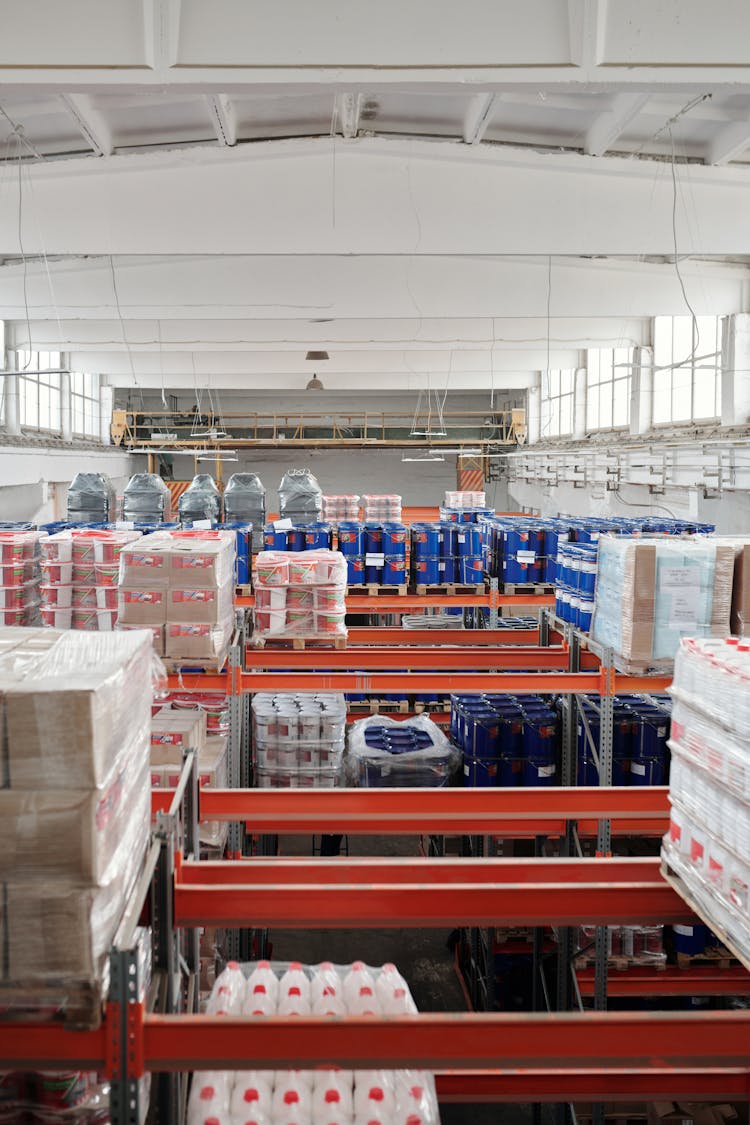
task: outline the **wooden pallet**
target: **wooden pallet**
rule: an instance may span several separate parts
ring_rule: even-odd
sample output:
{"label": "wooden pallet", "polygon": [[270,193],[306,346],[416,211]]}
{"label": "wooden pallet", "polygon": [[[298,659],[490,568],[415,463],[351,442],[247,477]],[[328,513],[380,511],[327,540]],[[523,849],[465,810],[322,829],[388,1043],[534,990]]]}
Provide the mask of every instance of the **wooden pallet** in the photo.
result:
{"label": "wooden pallet", "polygon": [[244,584],[236,586],[236,592],[237,596],[246,597],[252,596],[254,594],[254,590],[252,584]]}
{"label": "wooden pallet", "polygon": [[443,595],[447,597],[459,594],[462,595],[474,595],[481,596],[487,591],[484,583],[477,584],[463,583],[445,583],[443,584],[416,584],[415,589],[416,595],[423,596]]}
{"label": "wooden pallet", "polygon": [[[651,958],[636,957],[621,955],[610,955],[607,961],[608,969],[616,971],[626,971],[637,968],[647,968],[659,970],[665,970],[667,964],[665,955],[659,956],[655,955]],[[593,969],[596,965],[595,958],[587,954],[576,958],[574,962],[575,969]]]}
{"label": "wooden pallet", "polygon": [[101,986],[95,982],[74,984],[62,982],[40,986],[38,982],[24,985],[19,982],[0,985],[0,1022],[6,1019],[37,1022],[52,1022],[60,1024],[70,1030],[95,1030],[101,1026],[104,1007],[104,998]]}
{"label": "wooden pallet", "polygon": [[410,711],[408,700],[401,700],[397,701],[389,700],[370,699],[369,701],[357,701],[349,704],[349,711],[352,713],[358,713],[363,715],[374,714],[406,714]]}
{"label": "wooden pallet", "polygon": [[415,714],[427,714],[441,712],[451,709],[450,699],[438,701],[437,703],[426,703],[423,701],[415,701],[413,709]]}
{"label": "wooden pallet", "polygon": [[407,584],[391,585],[387,585],[375,583],[355,585],[347,585],[347,596],[375,597],[382,596],[406,596],[408,589]]}
{"label": "wooden pallet", "polygon": [[[680,875],[662,859],[661,868],[662,876],[673,888],[705,925],[709,927],[722,943],[726,950],[725,956],[734,957],[750,971],[750,956],[734,941],[732,936],[715,920],[701,898],[695,895]],[[707,962],[717,968],[717,961],[712,958]],[[694,959],[690,959],[691,964],[700,963]]]}
{"label": "wooden pallet", "polygon": [[290,649],[298,651],[320,647],[344,651],[347,647],[347,636],[333,635],[328,636],[317,634],[305,636],[275,636],[267,638],[253,637],[251,642],[254,648],[275,648]]}

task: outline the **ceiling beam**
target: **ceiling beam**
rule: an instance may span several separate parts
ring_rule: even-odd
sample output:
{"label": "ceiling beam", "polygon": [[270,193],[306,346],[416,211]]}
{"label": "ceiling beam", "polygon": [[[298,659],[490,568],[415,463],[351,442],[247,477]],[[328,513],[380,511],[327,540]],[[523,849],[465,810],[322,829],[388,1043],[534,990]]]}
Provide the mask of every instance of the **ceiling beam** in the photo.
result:
{"label": "ceiling beam", "polygon": [[337,96],[335,102],[335,115],[341,132],[346,139],[353,139],[357,136],[360,125],[360,120],[363,98],[363,94],[347,92]]}
{"label": "ceiling beam", "polygon": [[708,146],[705,163],[712,165],[720,165],[728,163],[750,146],[750,119],[731,123],[720,129],[714,136]]}
{"label": "ceiling beam", "polygon": [[466,144],[477,144],[482,140],[492,117],[498,95],[485,93],[472,97],[467,108],[463,124],[463,139]]}
{"label": "ceiling beam", "polygon": [[114,152],[114,146],[111,129],[101,112],[94,106],[91,98],[85,94],[64,93],[60,95],[62,101],[66,109],[75,122],[87,143],[97,156],[109,156]]}
{"label": "ceiling beam", "polygon": [[237,142],[237,127],[235,107],[225,94],[206,95],[208,106],[218,142],[222,146],[234,147]]}
{"label": "ceiling beam", "polygon": [[619,94],[614,97],[612,108],[596,117],[587,131],[583,147],[585,154],[593,156],[601,156],[613,147],[614,143],[628,125],[638,114],[649,100],[649,94]]}

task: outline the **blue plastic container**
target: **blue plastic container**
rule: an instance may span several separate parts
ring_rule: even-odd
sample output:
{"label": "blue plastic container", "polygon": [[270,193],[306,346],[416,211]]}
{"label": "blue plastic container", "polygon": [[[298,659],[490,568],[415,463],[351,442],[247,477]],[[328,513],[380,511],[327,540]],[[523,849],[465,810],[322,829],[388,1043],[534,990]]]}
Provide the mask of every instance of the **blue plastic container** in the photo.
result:
{"label": "blue plastic container", "polygon": [[405,558],[406,554],[406,544],[408,532],[405,525],[395,522],[385,522],[382,526],[382,551],[387,556]]}
{"label": "blue plastic container", "polygon": [[273,525],[268,525],[264,528],[263,537],[264,550],[285,551],[288,549],[287,544],[287,530],[276,530]]}
{"label": "blue plastic container", "polygon": [[384,564],[382,570],[382,581],[384,585],[405,585],[407,580],[405,560],[405,556],[395,556],[385,555]]}
{"label": "blue plastic container", "polygon": [[252,545],[252,524],[245,522],[231,522],[221,525],[225,529],[235,531],[236,539],[236,562],[235,566],[236,582],[241,585],[248,584],[251,579]]}
{"label": "blue plastic container", "polygon": [[503,581],[509,583],[534,583],[541,581],[543,548],[543,530],[528,524],[519,526],[506,524],[503,529]]}
{"label": "blue plastic container", "polygon": [[[459,582],[466,584],[470,584],[481,585],[484,580],[484,573],[482,556],[480,555],[472,557],[461,557],[458,561],[460,569],[460,575]],[[447,578],[442,581],[449,581]]]}
{"label": "blue plastic container", "polygon": [[306,529],[301,526],[295,526],[287,530],[287,550],[291,552],[301,552],[305,550],[305,539]]}
{"label": "blue plastic container", "polygon": [[691,925],[673,925],[673,932],[675,952],[692,956],[700,955],[705,952],[708,941],[709,930],[705,925],[698,923]]}
{"label": "blue plastic container", "polygon": [[459,560],[454,557],[439,557],[439,583],[451,583],[460,581]]}
{"label": "blue plastic container", "polygon": [[371,523],[367,523],[364,527],[365,549],[365,554],[379,554],[383,553],[383,530],[381,524]]}
{"label": "blue plastic container", "polygon": [[425,557],[414,560],[413,566],[414,578],[417,584],[433,585],[441,583],[439,563],[441,562],[437,555],[430,557]]}
{"label": "blue plastic container", "polygon": [[[441,555],[441,540],[443,533],[439,524],[420,523],[413,525],[411,533],[412,559],[431,558]],[[455,528],[451,528],[453,535],[455,540]],[[451,554],[456,553],[451,550]]]}
{"label": "blue plastic container", "polygon": [[467,525],[459,526],[456,536],[456,552],[459,558],[473,558],[481,555],[482,551],[482,536],[480,526],[473,524]]}
{"label": "blue plastic container", "polygon": [[498,779],[498,762],[468,757],[465,756],[463,769],[464,773],[464,787],[494,787],[499,784]]}
{"label": "blue plastic container", "polygon": [[338,550],[347,557],[356,557],[364,555],[365,549],[364,525],[357,522],[344,521],[338,524]]}
{"label": "blue plastic container", "polygon": [[591,629],[594,607],[594,600],[589,598],[581,597],[578,618],[578,626],[581,631],[588,633]]}
{"label": "blue plastic container", "polygon": [[365,558],[365,584],[382,584],[383,566],[379,565],[368,564]]}
{"label": "blue plastic container", "polygon": [[330,549],[332,544],[332,533],[330,525],[322,522],[316,522],[310,524],[305,527],[303,532],[304,538],[304,550]]}
{"label": "blue plastic container", "polygon": [[365,583],[365,571],[364,556],[346,556],[347,570],[347,585],[361,585]]}
{"label": "blue plastic container", "polygon": [[[456,525],[448,522],[443,522],[437,525],[438,533],[439,551],[424,551],[429,555],[439,553],[442,558],[454,558],[457,553],[457,543],[456,541],[458,530]],[[433,526],[436,525],[418,525],[422,527]]]}
{"label": "blue plastic container", "polygon": [[598,548],[594,545],[584,545],[578,549],[578,587],[579,591],[593,599],[596,585],[597,561]]}

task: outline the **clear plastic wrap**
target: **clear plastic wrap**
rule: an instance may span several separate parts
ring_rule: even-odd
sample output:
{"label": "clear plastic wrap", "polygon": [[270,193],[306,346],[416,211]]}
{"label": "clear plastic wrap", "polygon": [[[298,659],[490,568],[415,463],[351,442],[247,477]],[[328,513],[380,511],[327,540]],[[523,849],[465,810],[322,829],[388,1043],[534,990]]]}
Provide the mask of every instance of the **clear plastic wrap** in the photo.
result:
{"label": "clear plastic wrap", "polygon": [[[440,1119],[434,1077],[428,1072],[413,1070],[367,1070],[345,1071],[333,1066],[307,1071],[294,1070],[295,1060],[290,1058],[290,1070],[252,1070],[253,1060],[249,1058],[246,1072],[194,1072],[187,1114],[188,1125],[206,1125],[210,1119],[246,1121],[248,1105],[260,1112],[269,1125],[287,1125],[289,1104],[298,1108],[304,1121],[373,1121],[393,1123],[412,1122],[416,1125],[439,1125]],[[393,964],[374,967],[358,962],[348,965],[257,962],[240,966],[231,961],[216,979],[205,1009],[210,1012],[263,1016],[319,1014],[333,1018],[360,1015],[415,1014],[417,1010],[408,985]]]}
{"label": "clear plastic wrap", "polygon": [[682,636],[724,636],[729,630],[734,564],[734,552],[731,546],[694,538],[630,539],[603,535],[599,540],[596,593],[592,635],[597,642],[609,647],[626,661],[638,664],[670,666]]}
{"label": "clear plastic wrap", "polygon": [[374,522],[393,521],[400,522],[402,514],[402,497],[397,494],[363,494],[361,498],[363,510],[363,518],[365,522]]}
{"label": "clear plastic wrap", "polygon": [[101,634],[41,633],[51,642],[45,646],[35,631],[22,631],[29,634],[7,652],[0,652],[0,705],[4,711],[2,755],[5,786],[14,789],[84,789],[103,785],[122,761],[129,744],[129,733],[149,726],[152,692],[153,657],[149,635],[143,632]]}
{"label": "clear plastic wrap", "polygon": [[294,521],[305,522],[315,522],[320,520],[322,511],[323,494],[316,478],[309,469],[290,469],[283,476],[278,489],[280,507],[279,510],[281,518],[290,518]]}
{"label": "clear plastic wrap", "polygon": [[170,494],[167,485],[157,473],[135,473],[130,479],[123,493],[122,513],[123,520],[141,523],[163,523],[168,516],[170,504]]}
{"label": "clear plastic wrap", "polygon": [[86,523],[104,523],[116,517],[116,505],[114,488],[110,479],[106,474],[81,472],[76,475],[68,488],[67,501],[67,517],[69,522]]}
{"label": "clear plastic wrap", "polygon": [[208,474],[197,474],[178,501],[178,509],[181,522],[190,522],[198,520],[208,520],[212,522],[219,522],[221,514],[221,495],[212,477]]}
{"label": "clear plastic wrap", "polygon": [[233,629],[233,617],[212,625],[208,624],[192,624],[168,622],[165,626],[165,657],[169,659],[207,661],[219,664],[225,661]]}
{"label": "clear plastic wrap", "polygon": [[223,494],[224,518],[227,523],[248,522],[252,524],[252,541],[254,553],[262,549],[263,541],[263,529],[266,519],[265,488],[259,476],[254,473],[235,473],[229,479]]}
{"label": "clear plastic wrap", "polygon": [[352,494],[338,495],[322,496],[322,512],[323,520],[335,530],[340,522],[358,521],[360,495]]}
{"label": "clear plastic wrap", "polygon": [[256,562],[254,583],[255,599],[253,617],[255,638],[262,639],[305,637],[321,638],[346,636],[346,604],[345,600],[347,573],[346,559],[338,552],[322,549],[299,553],[270,551],[259,553]]}
{"label": "clear plastic wrap", "polygon": [[346,704],[343,694],[277,694],[259,693],[253,696],[253,743],[256,786],[260,788],[331,788],[342,784],[346,718]]}
{"label": "clear plastic wrap", "polygon": [[353,724],[349,731],[347,763],[348,784],[364,787],[437,787],[446,785],[459,766],[461,759],[461,752],[452,745],[437,725],[424,715],[411,719],[398,721],[386,715],[371,715]]}
{"label": "clear plastic wrap", "polygon": [[449,508],[465,509],[484,508],[486,505],[486,495],[484,491],[445,491],[444,507]]}
{"label": "clear plastic wrap", "polygon": [[190,710],[180,710],[164,707],[151,717],[150,727],[151,765],[162,767],[171,766],[181,768],[184,753],[190,749],[200,755],[205,754],[207,734],[206,713],[200,709]]}

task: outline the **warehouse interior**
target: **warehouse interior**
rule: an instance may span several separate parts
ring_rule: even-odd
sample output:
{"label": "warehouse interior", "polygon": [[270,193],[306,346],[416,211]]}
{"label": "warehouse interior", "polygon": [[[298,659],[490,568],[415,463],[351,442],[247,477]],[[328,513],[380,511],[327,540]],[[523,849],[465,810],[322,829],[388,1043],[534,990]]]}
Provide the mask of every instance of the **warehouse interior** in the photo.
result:
{"label": "warehouse interior", "polygon": [[750,1120],[750,710],[750,297],[750,8],[738,0],[385,0],[375,9],[357,0],[67,0],[34,0],[6,12],[0,51],[0,831],[0,1104],[8,1125],[458,1125],[462,1123],[719,1125]]}

